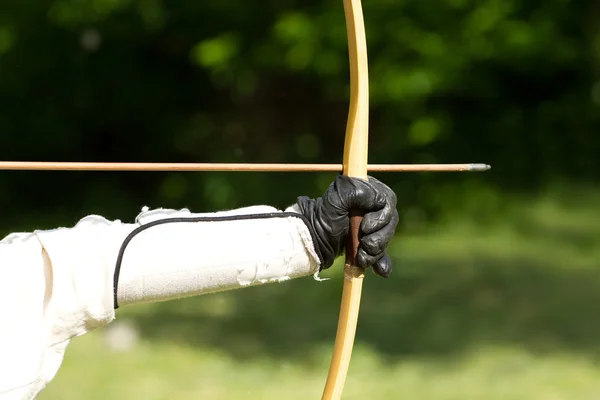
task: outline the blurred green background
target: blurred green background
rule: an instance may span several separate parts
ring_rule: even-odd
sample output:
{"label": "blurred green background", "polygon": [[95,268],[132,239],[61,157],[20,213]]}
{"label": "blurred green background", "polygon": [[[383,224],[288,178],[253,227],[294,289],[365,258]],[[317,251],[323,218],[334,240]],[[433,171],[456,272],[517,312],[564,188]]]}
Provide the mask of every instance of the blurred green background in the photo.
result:
{"label": "blurred green background", "polygon": [[[386,281],[367,275],[355,348],[344,399],[513,400],[597,399],[600,392],[600,133],[600,3],[591,1],[542,0],[364,0],[371,85],[370,163],[486,162],[494,167],[487,173],[375,174],[397,191],[402,222],[390,250],[395,264],[394,276]],[[341,162],[349,88],[346,33],[342,1],[304,1],[0,0],[0,160],[219,162]],[[113,325],[72,341],[60,372],[39,399],[319,399],[331,355],[341,291],[340,265],[327,272],[331,280],[318,284],[309,278],[282,284],[120,310]],[[69,226],[90,213],[131,222],[143,206],[191,209],[200,212],[264,203],[284,208],[300,195],[319,196],[336,175],[304,173],[0,172],[1,233]]]}

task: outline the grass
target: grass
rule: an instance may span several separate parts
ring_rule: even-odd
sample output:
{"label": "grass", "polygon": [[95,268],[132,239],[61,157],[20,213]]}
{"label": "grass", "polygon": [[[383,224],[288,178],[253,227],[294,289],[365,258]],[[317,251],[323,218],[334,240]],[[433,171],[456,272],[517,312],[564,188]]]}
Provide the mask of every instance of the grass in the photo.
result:
{"label": "grass", "polygon": [[[365,283],[362,307],[354,353],[343,399],[496,400],[600,399],[600,249],[600,194],[592,193],[576,199],[571,192],[570,197],[549,196],[511,208],[502,223],[489,226],[463,221],[400,236],[390,249],[396,266],[392,279],[385,281],[368,274]],[[280,284],[158,304],[136,306],[118,311],[118,319],[108,327],[73,340],[57,377],[38,398],[42,400],[99,399],[250,399],[319,399],[326,375],[336,326],[341,284],[340,267],[327,272],[333,279],[319,284],[309,278]],[[117,351],[107,340],[126,324],[132,324],[137,337],[130,346]]]}

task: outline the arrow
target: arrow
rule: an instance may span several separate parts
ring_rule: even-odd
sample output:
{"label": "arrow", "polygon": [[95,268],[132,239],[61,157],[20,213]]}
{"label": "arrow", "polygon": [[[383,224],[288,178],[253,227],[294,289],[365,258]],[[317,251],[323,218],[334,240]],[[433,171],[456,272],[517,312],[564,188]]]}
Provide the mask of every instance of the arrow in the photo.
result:
{"label": "arrow", "polygon": [[[343,172],[343,164],[288,164],[266,163],[136,163],[116,162],[112,163],[98,162],[34,162],[0,161],[0,170],[34,170],[57,171],[182,171],[234,171],[257,172]],[[467,171],[480,172],[489,170],[491,166],[486,164],[474,163],[466,164],[371,164],[366,167],[369,172],[461,172]]]}

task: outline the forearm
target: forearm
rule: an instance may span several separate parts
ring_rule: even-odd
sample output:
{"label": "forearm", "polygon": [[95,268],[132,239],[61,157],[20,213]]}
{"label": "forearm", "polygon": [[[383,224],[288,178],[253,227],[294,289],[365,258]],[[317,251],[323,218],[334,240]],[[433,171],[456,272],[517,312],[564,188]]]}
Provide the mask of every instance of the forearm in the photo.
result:
{"label": "forearm", "polygon": [[55,269],[72,271],[78,284],[87,286],[78,291],[83,298],[78,303],[87,305],[92,299],[103,299],[101,307],[106,307],[106,296],[110,293],[116,306],[142,302],[159,301],[290,279],[311,274],[318,270],[319,261],[313,246],[311,233],[298,213],[279,211],[271,207],[259,206],[209,214],[193,214],[186,210],[156,210],[144,212],[137,217],[135,224],[124,224],[118,221],[112,222],[97,216],[87,217],[73,228],[36,232]]}
{"label": "forearm", "polygon": [[1,359],[0,369],[12,371],[0,377],[0,398],[3,392],[23,398],[31,398],[52,379],[62,360],[62,356],[70,339],[107,324],[115,318],[115,307],[134,303],[165,300],[285,280],[316,273],[320,264],[309,229],[299,214],[282,212],[270,207],[261,206],[212,214],[193,214],[188,211],[156,210],[141,213],[133,224],[107,220],[99,215],[83,218],[75,227],[11,235],[0,242],[0,297],[7,317],[0,328]]}
{"label": "forearm", "polygon": [[279,282],[311,274],[317,271],[319,263],[310,232],[299,214],[279,211],[271,207],[262,206],[211,214],[192,214],[186,211],[165,214],[157,210],[140,219],[141,224],[129,233],[120,247],[115,261],[116,301],[119,306],[134,303],[166,300],[209,293],[274,282]]}

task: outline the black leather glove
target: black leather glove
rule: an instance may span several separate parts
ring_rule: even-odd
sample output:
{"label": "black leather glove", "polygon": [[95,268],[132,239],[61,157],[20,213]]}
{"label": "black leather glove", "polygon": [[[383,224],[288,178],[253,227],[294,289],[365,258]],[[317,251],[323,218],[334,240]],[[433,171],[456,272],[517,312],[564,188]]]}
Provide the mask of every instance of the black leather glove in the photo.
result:
{"label": "black leather glove", "polygon": [[392,269],[392,263],[385,251],[395,232],[399,219],[396,207],[397,201],[395,193],[386,185],[374,178],[370,177],[366,180],[339,175],[321,198],[313,199],[304,196],[297,198],[297,204],[302,215],[307,218],[317,237],[316,249],[320,254],[323,261],[322,269],[328,269],[333,263],[335,258],[344,252],[349,230],[349,213],[354,210],[364,214],[359,233],[360,244],[357,257],[359,266],[366,268],[371,266],[376,274],[383,277],[390,276]]}

